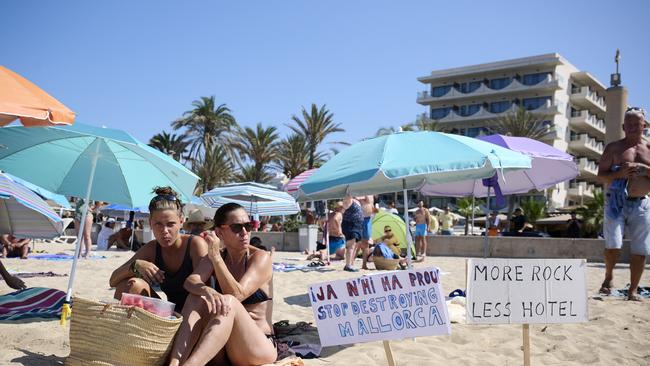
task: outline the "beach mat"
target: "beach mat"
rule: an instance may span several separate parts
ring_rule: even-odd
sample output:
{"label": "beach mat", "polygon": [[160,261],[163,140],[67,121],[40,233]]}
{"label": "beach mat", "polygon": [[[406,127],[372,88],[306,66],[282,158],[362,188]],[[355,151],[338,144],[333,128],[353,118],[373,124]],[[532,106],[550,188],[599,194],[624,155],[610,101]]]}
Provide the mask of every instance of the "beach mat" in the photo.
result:
{"label": "beach mat", "polygon": [[44,319],[53,318],[59,318],[61,314],[61,310],[65,297],[65,292],[59,290],[47,288],[36,287],[14,292],[0,296],[0,321],[12,321],[26,319],[35,319],[40,318]]}
{"label": "beach mat", "polygon": [[[73,255],[57,253],[58,254],[38,254],[29,256],[29,259],[47,260],[54,261],[70,261],[74,259]],[[105,259],[108,257],[104,256],[91,255],[89,259],[97,260],[101,259]]]}
{"label": "beach mat", "polygon": [[330,272],[335,270],[331,268],[327,268],[323,266],[313,266],[301,264],[289,263],[279,263],[275,262],[277,263],[273,263],[273,272],[294,272],[292,271],[310,272],[314,271],[317,272]]}

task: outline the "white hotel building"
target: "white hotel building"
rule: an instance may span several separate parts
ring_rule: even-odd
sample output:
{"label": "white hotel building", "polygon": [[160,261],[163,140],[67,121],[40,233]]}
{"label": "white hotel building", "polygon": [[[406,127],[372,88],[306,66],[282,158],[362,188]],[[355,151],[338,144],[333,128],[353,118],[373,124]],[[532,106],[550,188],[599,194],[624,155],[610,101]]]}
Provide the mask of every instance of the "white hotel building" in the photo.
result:
{"label": "white hotel building", "polygon": [[538,113],[555,126],[543,140],[547,143],[574,156],[579,168],[580,175],[573,181],[560,184],[547,192],[549,208],[556,208],[581,203],[593,197],[594,192],[600,187],[596,181],[598,161],[604,149],[606,104],[604,96],[606,87],[587,72],[579,70],[559,54],[554,53],[536,56],[434,71],[417,79],[428,87],[417,95],[417,103],[427,107],[427,112],[417,117],[436,120],[452,132],[473,137],[488,133],[487,128],[493,121],[506,114],[515,112],[521,105],[532,113]]}

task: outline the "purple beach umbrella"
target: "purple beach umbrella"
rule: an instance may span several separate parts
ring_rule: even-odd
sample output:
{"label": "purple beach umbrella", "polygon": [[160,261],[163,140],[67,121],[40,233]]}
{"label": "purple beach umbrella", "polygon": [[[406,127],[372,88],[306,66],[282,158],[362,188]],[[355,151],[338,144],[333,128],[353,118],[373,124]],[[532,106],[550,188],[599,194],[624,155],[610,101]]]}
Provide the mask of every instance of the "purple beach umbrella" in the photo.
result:
{"label": "purple beach umbrella", "polygon": [[[542,190],[553,186],[559,183],[575,178],[578,174],[578,169],[571,155],[561,151],[547,144],[529,138],[498,135],[490,135],[477,138],[532,157],[532,168],[528,169],[508,172],[503,175],[498,173],[498,184],[503,195],[526,193],[532,190]],[[437,196],[468,197],[466,196],[483,197],[488,196],[488,188],[484,185],[482,179],[422,186],[421,192],[426,195]],[[495,192],[491,190],[490,196]]]}

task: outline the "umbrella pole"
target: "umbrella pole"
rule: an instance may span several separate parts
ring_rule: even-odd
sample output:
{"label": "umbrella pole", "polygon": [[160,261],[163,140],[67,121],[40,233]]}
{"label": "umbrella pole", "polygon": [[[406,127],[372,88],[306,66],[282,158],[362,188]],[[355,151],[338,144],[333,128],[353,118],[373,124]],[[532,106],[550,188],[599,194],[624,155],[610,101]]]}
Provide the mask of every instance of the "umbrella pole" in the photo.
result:
{"label": "umbrella pole", "polygon": [[471,234],[469,235],[473,235],[474,231],[475,223],[475,197],[476,196],[472,195],[472,203],[471,222]]}
{"label": "umbrella pole", "polygon": [[92,157],[91,163],[91,167],[84,204],[82,208],[82,216],[80,222],[79,232],[78,233],[74,257],[65,300],[63,306],[60,322],[62,326],[65,326],[67,318],[71,314],[70,301],[72,293],[72,289],[76,273],[76,268],[81,248],[83,234],[86,226],[86,218],[88,214],[88,210],[92,185],[94,178],[99,153],[100,141],[95,139],[96,147],[95,152]]}
{"label": "umbrella pole", "polygon": [[409,219],[408,210],[408,201],[406,185],[405,180],[403,180],[403,188],[404,214],[404,218],[406,230],[407,244],[407,265],[410,270],[412,267],[412,239],[411,235]]}
{"label": "umbrella pole", "polygon": [[327,204],[327,200],[324,200],[325,212],[325,224],[324,226],[325,230],[323,230],[323,240],[326,246],[326,262],[329,266],[330,262],[330,250],[329,235],[328,230],[329,232],[329,214]]}
{"label": "umbrella pole", "polygon": [[484,258],[488,257],[489,246],[488,227],[489,223],[490,205],[490,194],[491,188],[489,185],[487,188],[486,206],[487,204],[486,211],[486,218],[485,229],[484,250]]}

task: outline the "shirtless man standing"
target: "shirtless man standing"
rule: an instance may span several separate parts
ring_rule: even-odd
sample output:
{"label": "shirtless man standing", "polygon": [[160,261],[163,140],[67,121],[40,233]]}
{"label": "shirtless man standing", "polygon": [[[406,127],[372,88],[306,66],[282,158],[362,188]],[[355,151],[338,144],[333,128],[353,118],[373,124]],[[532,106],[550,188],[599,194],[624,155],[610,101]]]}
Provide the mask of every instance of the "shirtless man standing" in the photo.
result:
{"label": "shirtless man standing", "polygon": [[606,267],[605,279],[599,292],[610,293],[612,287],[613,269],[619,257],[623,241],[623,233],[627,230],[631,244],[630,269],[630,287],[627,300],[640,300],[637,290],[644,269],[646,257],[650,252],[650,200],[646,196],[650,190],[650,147],[643,137],[643,132],[645,125],[645,112],[638,108],[628,108],[625,114],[623,128],[625,135],[623,139],[611,143],[606,146],[599,164],[598,178],[606,187],[604,228],[605,246],[604,256]]}
{"label": "shirtless man standing", "polygon": [[371,222],[374,211],[374,198],[371,194],[367,196],[363,196],[357,197],[357,199],[361,205],[363,213],[363,221],[362,236],[361,240],[358,244],[358,248],[362,249],[362,269],[367,269],[367,259],[370,254],[369,245],[371,244],[372,228],[372,224]]}
{"label": "shirtless man standing", "polygon": [[416,225],[415,229],[416,253],[417,261],[423,261],[426,256],[426,245],[427,247],[426,238],[427,232],[430,222],[430,217],[429,213],[427,209],[421,200],[418,204],[418,208],[415,212],[414,216]]}
{"label": "shirtless man standing", "polygon": [[343,215],[342,216],[343,208],[343,201],[337,201],[333,214],[329,217],[328,224],[329,246],[329,255],[334,256],[333,259],[338,260],[344,259],[345,249],[345,238],[341,227]]}

